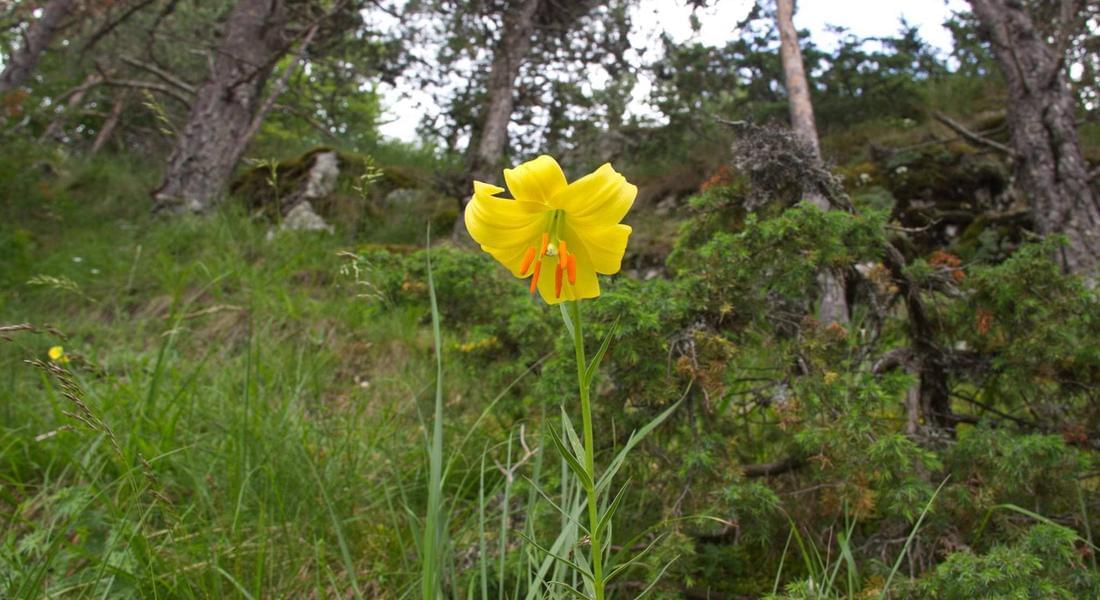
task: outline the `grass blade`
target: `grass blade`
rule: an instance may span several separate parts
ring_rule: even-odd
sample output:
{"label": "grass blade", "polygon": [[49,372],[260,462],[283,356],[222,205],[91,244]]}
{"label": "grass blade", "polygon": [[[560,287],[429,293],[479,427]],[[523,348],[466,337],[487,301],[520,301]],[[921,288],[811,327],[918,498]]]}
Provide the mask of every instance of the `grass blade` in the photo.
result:
{"label": "grass blade", "polygon": [[441,581],[441,571],[443,564],[443,529],[442,496],[443,478],[442,474],[443,434],[443,370],[440,320],[431,261],[429,226],[426,257],[429,294],[431,310],[433,342],[436,359],[435,406],[429,455],[428,505],[423,535],[422,554],[422,600],[435,600],[442,596]]}
{"label": "grass blade", "polygon": [[631,450],[654,429],[670,416],[681,404],[682,400],[675,403],[644,426],[632,433],[627,442],[615,457],[597,483],[597,492],[602,493],[610,484],[612,479],[624,462],[626,457]]}
{"label": "grass blade", "polygon": [[913,529],[907,538],[901,552],[895,562],[880,594],[880,599],[888,598],[888,593],[891,583],[903,560],[910,546],[934,501],[940,492],[946,484],[950,477],[948,477],[943,480],[930,499],[922,511]]}

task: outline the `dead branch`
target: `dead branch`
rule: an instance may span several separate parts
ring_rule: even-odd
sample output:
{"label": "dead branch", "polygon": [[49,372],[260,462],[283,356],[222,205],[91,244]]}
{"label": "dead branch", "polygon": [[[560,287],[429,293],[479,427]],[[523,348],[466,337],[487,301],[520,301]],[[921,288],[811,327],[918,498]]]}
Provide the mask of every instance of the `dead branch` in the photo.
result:
{"label": "dead branch", "polygon": [[[304,59],[308,48],[319,28],[319,22],[315,22],[309,29],[302,40],[295,58],[288,63],[281,77],[273,86],[268,96],[256,111],[250,124],[244,135],[239,138],[242,146],[246,145],[259,130],[265,117],[285,90],[290,77]],[[237,154],[242,154],[243,146]]]}
{"label": "dead branch", "polygon": [[122,114],[132,90],[128,89],[124,89],[116,98],[109,114],[103,123],[88,153],[94,156],[105,146],[113,134],[119,123]]}
{"label": "dead branch", "polygon": [[104,79],[99,75],[94,73],[88,75],[80,84],[62,94],[54,99],[54,103],[58,104],[75,95],[82,95],[91,88],[102,83]]}
{"label": "dead branch", "polygon": [[528,445],[525,436],[525,427],[522,423],[520,427],[519,438],[520,444],[524,451],[523,456],[506,468],[502,465],[494,458],[494,463],[497,468],[505,477],[509,483],[514,482],[516,471],[538,453],[539,448],[531,449]]}
{"label": "dead branch", "polygon": [[65,109],[53,119],[45,131],[39,138],[40,141],[56,138],[60,134],[66,118],[68,114],[75,110],[81,103],[88,90],[102,83],[103,79],[98,73],[89,73],[81,84],[71,89],[55,100],[55,104],[60,104],[63,100],[68,99],[67,105]]}
{"label": "dead branch", "polygon": [[996,150],[1013,159],[1016,155],[1015,151],[1004,145],[971,131],[957,121],[945,114],[937,111],[933,113],[933,117],[951,129],[970,142]]}
{"label": "dead branch", "polygon": [[119,79],[105,78],[103,82],[107,85],[154,91],[164,94],[180,102],[185,108],[189,109],[191,104],[190,100],[181,94],[172,87],[165,84],[143,80]]}
{"label": "dead branch", "polygon": [[296,107],[284,104],[276,103],[271,109],[292,115],[302,120],[328,138],[332,141],[339,142],[340,138],[335,134],[325,125]]}
{"label": "dead branch", "polygon": [[805,465],[805,461],[800,458],[791,456],[774,462],[748,465],[741,466],[744,476],[749,478],[766,477],[782,474],[796,470]]}
{"label": "dead branch", "polygon": [[908,365],[912,360],[912,351],[908,348],[894,348],[883,355],[872,365],[871,372],[876,375],[880,375],[900,367]]}
{"label": "dead branch", "polygon": [[95,32],[82,47],[81,53],[85,53],[92,49],[99,41],[137,12],[156,1],[157,0],[141,0],[132,6],[117,18]]}
{"label": "dead branch", "polygon": [[125,63],[150,73],[170,84],[191,95],[196,94],[196,89],[194,85],[190,84],[158,66],[129,57],[124,56],[120,59]]}

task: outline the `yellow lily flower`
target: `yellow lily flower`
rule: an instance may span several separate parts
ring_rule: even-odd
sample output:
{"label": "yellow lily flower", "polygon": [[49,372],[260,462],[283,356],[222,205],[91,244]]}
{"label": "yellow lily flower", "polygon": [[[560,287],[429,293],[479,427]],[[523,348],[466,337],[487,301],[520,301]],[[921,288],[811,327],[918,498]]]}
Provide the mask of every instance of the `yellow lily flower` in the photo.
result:
{"label": "yellow lily flower", "polygon": [[[465,223],[471,236],[487,252],[519,278],[531,277],[530,289],[532,294],[537,290],[548,304],[600,296],[600,289],[596,274],[614,275],[619,270],[632,227],[619,223],[633,204],[638,189],[608,164],[569,184],[561,168],[553,158],[544,155],[504,172],[504,178],[513,199],[497,197],[505,189],[475,180],[473,197],[465,210]],[[554,276],[548,274],[553,268]]]}

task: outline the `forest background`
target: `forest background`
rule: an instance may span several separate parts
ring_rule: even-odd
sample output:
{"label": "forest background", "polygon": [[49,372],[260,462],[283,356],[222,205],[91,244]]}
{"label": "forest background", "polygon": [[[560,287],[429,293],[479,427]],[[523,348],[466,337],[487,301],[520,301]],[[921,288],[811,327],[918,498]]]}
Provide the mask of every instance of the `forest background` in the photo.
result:
{"label": "forest background", "polygon": [[[636,0],[236,0],[18,0],[0,5],[0,428],[0,597],[375,597],[556,598],[587,594],[574,563],[587,554],[587,537],[568,515],[581,497],[552,432],[577,418],[571,342],[556,314],[470,242],[460,219],[474,180],[502,184],[501,170],[544,153],[556,157],[572,180],[608,161],[639,187],[622,273],[601,280],[603,294],[585,305],[589,347],[609,342],[593,391],[598,465],[608,466],[640,427],[646,434],[619,469],[607,559],[622,567],[608,587],[609,597],[725,598],[1100,598],[1093,520],[1100,506],[1100,301],[1095,288],[1100,252],[1099,4],[1090,0],[969,0],[950,16],[951,49],[936,49],[904,22],[895,34],[866,39],[848,34],[827,50],[812,44],[791,0],[759,0],[718,47],[663,35],[659,60],[640,55],[632,40]],[[379,90],[400,81],[435,96],[415,142],[389,140]],[[697,25],[718,0],[692,0],[677,7]],[[650,81],[644,114],[633,109],[641,80]]]}

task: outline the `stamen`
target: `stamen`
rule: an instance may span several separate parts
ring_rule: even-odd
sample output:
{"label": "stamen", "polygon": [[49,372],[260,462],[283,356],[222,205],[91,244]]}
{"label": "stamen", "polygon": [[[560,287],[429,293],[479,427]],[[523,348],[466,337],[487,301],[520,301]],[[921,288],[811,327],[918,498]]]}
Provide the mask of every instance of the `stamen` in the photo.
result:
{"label": "stamen", "polygon": [[559,268],[566,268],[567,264],[567,258],[568,256],[566,240],[562,239],[559,242],[558,251],[559,249]]}
{"label": "stamen", "polygon": [[525,275],[528,271],[531,265],[534,260],[536,252],[536,248],[533,246],[528,248],[525,254],[521,263],[520,271],[521,275]]}
{"label": "stamen", "polygon": [[530,293],[534,294],[537,288],[538,279],[540,274],[542,261],[536,262],[530,284]]}
{"label": "stamen", "polygon": [[547,247],[549,243],[549,233],[544,232],[542,235],[540,249],[538,255],[540,258],[546,254]]}
{"label": "stamen", "polygon": [[563,278],[563,271],[562,266],[559,261],[555,268],[555,292],[556,298],[560,298],[561,294]]}
{"label": "stamen", "polygon": [[570,285],[575,285],[576,281],[576,254],[570,254],[568,258],[568,264],[567,268],[568,272],[568,278]]}

